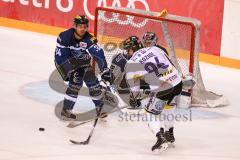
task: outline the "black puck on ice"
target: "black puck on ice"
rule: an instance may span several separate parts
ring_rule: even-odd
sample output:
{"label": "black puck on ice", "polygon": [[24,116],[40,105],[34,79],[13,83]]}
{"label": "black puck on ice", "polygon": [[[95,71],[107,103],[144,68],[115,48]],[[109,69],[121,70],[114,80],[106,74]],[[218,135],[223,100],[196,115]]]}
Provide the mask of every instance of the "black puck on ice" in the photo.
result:
{"label": "black puck on ice", "polygon": [[39,131],[44,131],[46,129],[42,128],[39,128]]}

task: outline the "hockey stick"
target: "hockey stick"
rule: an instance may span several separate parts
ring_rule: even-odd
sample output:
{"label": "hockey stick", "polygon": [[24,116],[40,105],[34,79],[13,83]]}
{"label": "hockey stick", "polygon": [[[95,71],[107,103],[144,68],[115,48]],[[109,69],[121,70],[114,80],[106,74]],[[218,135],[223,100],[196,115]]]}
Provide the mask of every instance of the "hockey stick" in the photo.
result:
{"label": "hockey stick", "polygon": [[[82,145],[86,145],[90,143],[89,142],[93,134],[99,118],[100,115],[101,117],[101,112],[103,107],[102,106],[99,110],[98,112],[97,110],[97,117],[94,122],[93,126],[88,137],[85,141],[78,141],[72,140],[70,139],[69,141],[74,144]],[[106,85],[108,90],[112,91],[111,90],[110,86],[109,88],[109,84],[108,84],[104,81],[103,81]],[[106,89],[105,93],[105,95],[107,91]]]}
{"label": "hockey stick", "polygon": [[[102,116],[101,113],[103,107],[101,107],[99,111],[98,113],[97,111],[97,117],[96,117],[92,128],[90,133],[88,137],[85,141],[79,141],[71,140],[70,138],[70,142],[74,144],[81,145],[85,145],[89,144],[89,142],[93,134],[99,118]],[[104,80],[103,82],[106,84],[108,91],[109,89],[112,93],[113,91],[110,86],[111,85],[107,84]],[[127,105],[123,107],[120,109],[126,108],[129,106]],[[82,122],[81,124],[77,125],[78,126],[82,124],[83,123],[85,123],[84,124],[88,122]],[[105,93],[105,95],[107,91],[106,89]],[[119,109],[120,108],[116,109],[119,110]]]}
{"label": "hockey stick", "polygon": [[[99,116],[95,117],[94,117],[85,121],[80,122],[76,122],[74,121],[70,122],[66,127],[70,128],[74,128],[78,126],[81,126],[82,125],[93,121],[97,118],[102,118],[102,115]],[[113,106],[114,108],[112,110],[105,114],[107,114],[107,115],[118,111],[126,108],[129,109],[134,109],[128,106],[130,105],[125,105],[120,107],[114,106]],[[110,93],[115,93],[115,91],[109,86],[111,85],[104,82],[107,87],[108,90],[112,92]],[[115,94],[116,98],[121,99],[116,95]],[[140,108],[139,108],[137,109],[142,109]],[[131,92],[130,93],[131,95]]]}
{"label": "hockey stick", "polygon": [[[94,122],[93,126],[90,133],[88,137],[85,141],[75,141],[70,139],[70,141],[71,143],[81,145],[85,145],[89,144],[89,142],[94,132],[94,130],[97,124],[99,118],[96,118]],[[97,114],[97,116],[101,115],[101,114],[102,106]]]}
{"label": "hockey stick", "polygon": [[[77,123],[73,122],[70,122],[66,127],[70,128],[74,128],[81,125],[91,122],[97,118],[102,118],[102,115],[95,117],[86,121]],[[129,107],[128,106],[127,104],[126,106],[124,106],[120,108],[113,109],[112,111],[108,112],[108,114],[110,114],[118,111]]]}
{"label": "hockey stick", "polygon": [[[73,128],[83,124],[90,122],[93,120],[95,120],[92,128],[90,133],[88,137],[85,141],[79,141],[71,140],[70,138],[70,142],[74,144],[81,145],[85,145],[89,144],[89,142],[94,132],[94,130],[97,124],[98,120],[98,119],[102,117],[101,112],[103,107],[101,107],[97,115],[97,117],[95,117],[95,118],[88,121],[83,122],[76,124],[71,125],[71,123],[66,127]],[[127,105],[125,106],[124,106],[120,108],[118,108],[114,110],[111,112],[109,113],[112,113],[125,108],[128,108],[128,105]],[[148,103],[152,103],[151,99]]]}
{"label": "hockey stick", "polygon": [[[85,121],[79,122],[70,122],[66,127],[70,128],[74,128],[81,125],[85,124],[94,120],[97,118],[102,118],[102,114],[101,116],[93,117]],[[118,106],[117,108],[118,103],[115,103],[114,107],[113,105],[112,107],[114,108],[107,113],[105,114],[110,114],[120,110],[128,107],[128,105],[123,106],[119,108]],[[116,93],[110,84],[106,82],[102,82],[106,85],[108,91],[109,91],[113,94],[117,94]],[[120,97],[119,97],[116,95],[115,96],[118,100],[119,102]]]}
{"label": "hockey stick", "polygon": [[[66,127],[70,128],[74,128],[90,122],[91,122],[97,118],[102,118],[102,115],[95,117],[91,119],[81,122],[70,122]],[[106,114],[108,115],[115,112],[119,111],[123,109],[128,109],[132,110],[139,109],[144,109],[142,108],[133,108],[128,106],[130,105],[125,105],[119,108],[119,107],[114,108],[114,109],[107,113]],[[151,101],[148,102],[151,103]],[[148,106],[150,105],[149,103]]]}

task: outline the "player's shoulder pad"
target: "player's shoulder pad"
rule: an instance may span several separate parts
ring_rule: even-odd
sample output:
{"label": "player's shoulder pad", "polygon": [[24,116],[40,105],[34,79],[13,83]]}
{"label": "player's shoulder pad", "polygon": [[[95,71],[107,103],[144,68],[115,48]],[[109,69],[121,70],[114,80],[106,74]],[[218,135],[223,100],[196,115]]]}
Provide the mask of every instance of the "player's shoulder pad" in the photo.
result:
{"label": "player's shoulder pad", "polygon": [[72,38],[73,40],[74,33],[74,29],[72,28],[69,29],[64,31],[60,33],[57,39],[57,42],[62,45],[66,46],[70,45],[70,42]]}
{"label": "player's shoulder pad", "polygon": [[90,39],[92,43],[97,43],[98,41],[96,37],[94,36]]}
{"label": "player's shoulder pad", "polygon": [[94,44],[98,42],[97,38],[88,32],[86,33],[89,38],[91,43]]}
{"label": "player's shoulder pad", "polygon": [[167,54],[168,54],[167,50],[165,50],[167,49],[159,45],[156,45],[156,47],[160,48],[162,50]]}

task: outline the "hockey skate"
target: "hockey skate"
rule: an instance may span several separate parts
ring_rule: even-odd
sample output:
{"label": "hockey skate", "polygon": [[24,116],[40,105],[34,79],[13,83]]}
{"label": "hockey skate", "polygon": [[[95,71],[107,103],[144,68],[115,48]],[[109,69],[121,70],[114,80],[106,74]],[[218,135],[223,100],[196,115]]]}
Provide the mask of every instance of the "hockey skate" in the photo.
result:
{"label": "hockey skate", "polygon": [[71,112],[72,111],[68,109],[64,109],[64,107],[61,112],[61,116],[65,117],[66,118],[76,119],[76,115]]}
{"label": "hockey skate", "polygon": [[173,130],[174,128],[173,127],[168,130],[170,131],[165,131],[165,137],[168,143],[174,143],[175,141],[174,133]]}
{"label": "hockey skate", "polygon": [[161,130],[156,134],[157,140],[157,141],[153,147],[152,146],[152,151],[155,151],[157,149],[161,152],[167,149],[168,148],[168,144],[166,138],[165,140],[164,131],[161,127]]}

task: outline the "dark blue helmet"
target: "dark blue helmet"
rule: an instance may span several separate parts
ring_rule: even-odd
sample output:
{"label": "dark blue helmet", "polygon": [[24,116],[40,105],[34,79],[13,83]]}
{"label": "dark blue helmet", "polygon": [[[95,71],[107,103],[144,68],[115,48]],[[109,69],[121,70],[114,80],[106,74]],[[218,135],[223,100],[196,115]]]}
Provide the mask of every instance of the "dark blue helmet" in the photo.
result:
{"label": "dark blue helmet", "polygon": [[77,15],[74,19],[74,23],[75,25],[82,24],[86,24],[88,26],[89,25],[89,21],[85,15]]}

